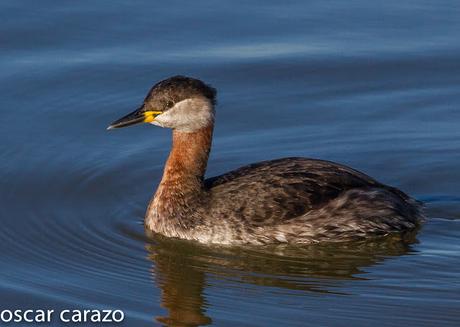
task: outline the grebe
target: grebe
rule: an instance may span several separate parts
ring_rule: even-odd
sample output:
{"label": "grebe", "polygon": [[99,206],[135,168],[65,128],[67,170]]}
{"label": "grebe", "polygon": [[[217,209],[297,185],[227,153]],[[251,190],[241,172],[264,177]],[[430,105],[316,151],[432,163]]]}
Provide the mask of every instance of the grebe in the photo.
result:
{"label": "grebe", "polygon": [[343,165],[327,161],[293,157],[261,162],[245,166],[220,176],[204,179],[213,133],[216,96],[216,90],[198,79],[182,76],[175,76],[159,82],[153,86],[140,108],[111,124],[108,129],[118,128],[144,122],[172,129],[172,149],[165,165],[163,176],[155,194],[148,207],[145,218],[145,226],[148,230],[167,236],[199,241],[203,243],[238,244],[294,243],[303,244],[327,241],[341,241],[412,230],[423,220],[422,204],[397,189],[380,183],[365,174]]}

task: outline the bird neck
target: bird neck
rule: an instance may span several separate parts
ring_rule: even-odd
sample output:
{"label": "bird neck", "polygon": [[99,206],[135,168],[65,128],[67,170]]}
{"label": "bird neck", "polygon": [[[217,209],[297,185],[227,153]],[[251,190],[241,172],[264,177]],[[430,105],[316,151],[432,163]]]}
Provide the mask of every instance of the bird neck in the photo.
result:
{"label": "bird neck", "polygon": [[186,132],[175,130],[173,131],[172,148],[169,156],[165,165],[163,176],[160,186],[171,186],[177,184],[180,188],[189,184],[198,184],[202,185],[211,147],[212,140],[213,126],[211,125],[192,132]]}
{"label": "bird neck", "polygon": [[[202,205],[207,198],[204,186],[204,176],[211,146],[213,127],[211,123],[210,125],[192,132],[186,132],[174,130],[173,135],[172,149],[166,163],[162,179],[153,199],[150,204],[147,212],[146,223],[151,230],[165,232],[161,229],[171,223],[170,219],[184,219],[186,215],[198,205]],[[176,221],[184,225],[184,222]]]}
{"label": "bird neck", "polygon": [[207,193],[204,186],[204,176],[211,146],[213,129],[212,123],[207,126],[191,132],[173,130],[173,134],[172,149],[165,165],[163,176],[155,194],[149,205],[146,213],[145,222],[146,227],[151,230],[169,236],[179,236],[181,230],[194,223],[191,217],[196,208],[205,206],[208,199]]}

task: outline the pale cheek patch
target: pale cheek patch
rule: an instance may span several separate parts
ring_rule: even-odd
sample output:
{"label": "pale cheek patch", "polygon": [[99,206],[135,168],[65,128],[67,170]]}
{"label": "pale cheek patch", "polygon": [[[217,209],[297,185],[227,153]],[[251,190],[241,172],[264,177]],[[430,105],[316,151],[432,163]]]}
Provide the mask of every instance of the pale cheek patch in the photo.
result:
{"label": "pale cheek patch", "polygon": [[151,123],[157,126],[168,128],[171,128],[187,132],[191,132],[207,126],[214,121],[214,110],[212,105],[209,100],[198,98],[192,98],[181,101],[172,108],[162,114],[158,115]]}

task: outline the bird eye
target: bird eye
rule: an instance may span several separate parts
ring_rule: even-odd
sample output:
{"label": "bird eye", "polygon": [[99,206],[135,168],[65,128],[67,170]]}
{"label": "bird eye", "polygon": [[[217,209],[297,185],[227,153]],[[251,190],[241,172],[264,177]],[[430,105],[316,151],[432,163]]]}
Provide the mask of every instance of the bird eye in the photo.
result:
{"label": "bird eye", "polygon": [[169,100],[167,102],[167,107],[169,108],[173,107],[174,103],[173,101]]}

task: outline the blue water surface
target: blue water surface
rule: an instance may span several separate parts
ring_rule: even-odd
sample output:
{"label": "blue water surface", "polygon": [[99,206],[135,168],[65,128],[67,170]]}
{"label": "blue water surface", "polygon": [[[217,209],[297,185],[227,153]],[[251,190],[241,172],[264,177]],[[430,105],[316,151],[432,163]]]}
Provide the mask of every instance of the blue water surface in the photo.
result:
{"label": "blue water surface", "polygon": [[[344,1],[123,1],[27,1],[5,0],[0,3],[0,103],[1,107],[0,152],[0,309],[119,309],[125,312],[124,326],[397,326],[458,326],[460,322],[460,41],[460,2],[452,0]],[[105,129],[109,123],[137,107],[154,82],[178,73],[200,78],[218,88],[217,122],[208,175],[219,174],[251,162],[287,156],[303,156],[338,161],[402,189],[426,203],[429,218],[421,230],[405,239],[388,239],[348,244],[302,247],[224,248],[146,236],[142,225],[145,208],[160,179],[170,144],[170,131],[146,125],[108,133]],[[57,318],[51,325],[61,325]]]}

